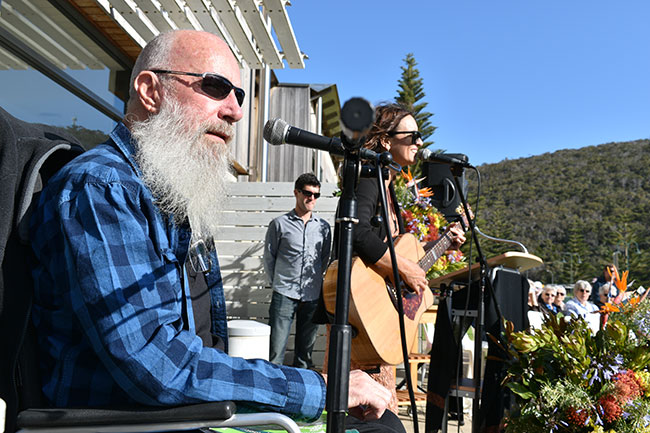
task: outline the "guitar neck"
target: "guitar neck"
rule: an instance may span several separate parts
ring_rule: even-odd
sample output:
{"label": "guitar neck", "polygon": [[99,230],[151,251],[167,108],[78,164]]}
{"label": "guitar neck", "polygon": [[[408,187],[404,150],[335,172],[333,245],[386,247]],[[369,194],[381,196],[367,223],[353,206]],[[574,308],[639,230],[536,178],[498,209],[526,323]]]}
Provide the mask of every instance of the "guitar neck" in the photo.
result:
{"label": "guitar neck", "polygon": [[439,239],[426,253],[418,263],[421,268],[426,272],[430,269],[439,258],[448,250],[452,243],[451,237],[451,233],[447,233]]}

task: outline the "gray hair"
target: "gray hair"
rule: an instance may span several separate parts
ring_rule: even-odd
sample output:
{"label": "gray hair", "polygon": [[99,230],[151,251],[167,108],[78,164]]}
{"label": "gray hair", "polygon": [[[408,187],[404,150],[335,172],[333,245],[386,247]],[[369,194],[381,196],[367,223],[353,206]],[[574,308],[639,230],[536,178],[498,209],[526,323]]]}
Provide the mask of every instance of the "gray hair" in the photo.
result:
{"label": "gray hair", "polygon": [[612,284],[610,283],[606,283],[599,287],[599,296],[601,296],[604,294],[608,294],[610,291],[612,287]]}
{"label": "gray hair", "polygon": [[584,280],[579,280],[575,283],[574,287],[574,291],[577,289],[589,289],[591,292],[592,287],[590,283]]}
{"label": "gray hair", "polygon": [[136,98],[133,84],[135,79],[142,71],[159,68],[162,69],[169,68],[170,64],[170,54],[172,46],[176,36],[176,31],[170,31],[158,35],[151,40],[144,48],[138,57],[133,68],[129,83],[129,100]]}
{"label": "gray hair", "polygon": [[557,294],[557,287],[554,285],[547,285],[543,287],[542,292],[543,293],[552,292],[556,292]]}

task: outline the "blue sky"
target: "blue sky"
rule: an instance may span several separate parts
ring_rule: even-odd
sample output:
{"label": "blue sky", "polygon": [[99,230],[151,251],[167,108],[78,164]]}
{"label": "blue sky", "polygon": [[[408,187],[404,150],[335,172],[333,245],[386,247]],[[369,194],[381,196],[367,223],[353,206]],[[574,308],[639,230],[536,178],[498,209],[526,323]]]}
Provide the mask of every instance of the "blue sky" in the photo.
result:
{"label": "blue sky", "polygon": [[[600,0],[511,0],[413,1],[403,2],[347,0],[293,0],[288,9],[300,47],[309,57],[304,70],[275,70],[281,82],[336,83],[342,103],[353,96],[362,96],[374,103],[394,99],[405,55],[411,51],[417,60],[426,93],[427,110],[434,113],[432,123],[438,128],[433,137],[434,147],[455,153],[465,153],[474,164],[513,159],[563,149],[650,137],[650,2],[643,0],[604,1]],[[74,115],[80,125],[108,131],[113,123],[33,71],[0,71],[0,105],[23,119],[62,125],[70,124]],[[107,81],[105,72],[72,74],[109,100],[115,100],[102,89]]]}

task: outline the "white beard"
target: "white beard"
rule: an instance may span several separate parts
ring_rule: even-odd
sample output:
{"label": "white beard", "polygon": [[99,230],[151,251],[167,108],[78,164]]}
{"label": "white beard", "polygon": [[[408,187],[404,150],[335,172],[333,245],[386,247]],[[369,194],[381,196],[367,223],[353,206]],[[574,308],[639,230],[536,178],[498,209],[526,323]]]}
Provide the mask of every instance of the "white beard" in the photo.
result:
{"label": "white beard", "polygon": [[141,122],[134,122],[131,127],[131,133],[135,141],[137,150],[135,158],[143,174],[143,182],[152,192],[161,211],[178,223],[188,220],[192,230],[194,240],[204,239],[210,248],[213,244],[207,240],[217,237],[219,212],[223,210],[222,206],[226,196],[225,184],[230,168],[230,153],[227,146],[223,145],[216,149],[213,143],[205,139],[205,131],[222,131],[232,138],[234,126],[224,121],[202,123],[193,129],[190,120],[196,116],[189,108],[182,106],[174,97],[162,105],[159,113]]}

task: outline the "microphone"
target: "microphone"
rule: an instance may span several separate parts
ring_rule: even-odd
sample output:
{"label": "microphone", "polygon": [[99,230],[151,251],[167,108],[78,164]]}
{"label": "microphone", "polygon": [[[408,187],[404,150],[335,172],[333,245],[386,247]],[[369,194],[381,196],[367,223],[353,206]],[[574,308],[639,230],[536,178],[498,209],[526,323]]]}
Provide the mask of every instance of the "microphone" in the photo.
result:
{"label": "microphone", "polygon": [[[273,145],[290,144],[296,145],[313,149],[322,150],[336,155],[345,156],[345,149],[340,139],[322,136],[290,125],[285,121],[279,118],[267,120],[263,132],[264,139]],[[360,157],[364,159],[375,159],[379,156],[377,153],[368,149],[362,148],[358,150]]]}
{"label": "microphone", "polygon": [[448,155],[441,153],[435,153],[428,149],[424,148],[419,150],[417,155],[418,159],[424,162],[431,162],[447,164],[460,166],[464,168],[473,168],[473,166],[468,162],[458,158]]}

